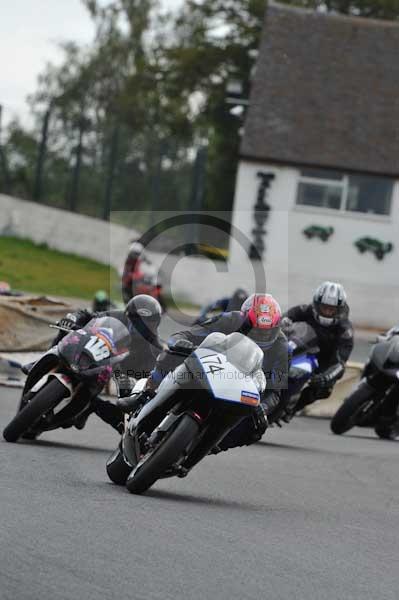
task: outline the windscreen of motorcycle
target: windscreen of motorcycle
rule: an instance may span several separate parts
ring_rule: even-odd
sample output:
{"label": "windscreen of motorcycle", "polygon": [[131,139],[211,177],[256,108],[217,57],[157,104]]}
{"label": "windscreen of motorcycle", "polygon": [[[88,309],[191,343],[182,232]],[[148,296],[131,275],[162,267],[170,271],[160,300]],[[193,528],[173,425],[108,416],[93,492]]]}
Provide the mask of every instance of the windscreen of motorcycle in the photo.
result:
{"label": "windscreen of motorcycle", "polygon": [[389,345],[389,350],[388,350],[385,362],[384,367],[388,369],[397,368],[399,367],[399,336],[395,336],[390,340]]}
{"label": "windscreen of motorcycle", "polygon": [[371,354],[371,360],[378,369],[384,372],[388,372],[398,367],[399,363],[399,337],[395,336],[387,341],[383,341],[376,344],[373,348]]}
{"label": "windscreen of motorcycle", "polygon": [[293,353],[294,354],[298,354],[312,351],[315,355],[319,351],[318,344],[318,339],[315,331],[307,322],[294,322],[289,329],[285,332],[289,340],[289,345]]}
{"label": "windscreen of motorcycle", "polygon": [[[118,356],[129,352],[129,347],[130,335],[128,329],[122,322],[115,318],[107,316],[92,319],[82,330],[91,335],[91,339],[88,346],[86,345],[85,349],[89,350],[96,360],[100,360],[100,353],[103,360],[112,356]],[[97,358],[94,354],[98,355]]]}
{"label": "windscreen of motorcycle", "polygon": [[245,374],[250,375],[262,367],[263,357],[263,352],[255,342],[242,334],[237,332],[227,335],[217,332],[208,335],[198,348],[207,348],[224,354],[228,362]]}
{"label": "windscreen of motorcycle", "polygon": [[200,363],[208,385],[215,398],[223,400],[257,406],[260,401],[260,396],[256,381],[256,374],[260,372],[263,357],[263,353],[253,341],[239,333],[234,333],[227,336],[220,333],[211,333],[197,349],[195,354]]}

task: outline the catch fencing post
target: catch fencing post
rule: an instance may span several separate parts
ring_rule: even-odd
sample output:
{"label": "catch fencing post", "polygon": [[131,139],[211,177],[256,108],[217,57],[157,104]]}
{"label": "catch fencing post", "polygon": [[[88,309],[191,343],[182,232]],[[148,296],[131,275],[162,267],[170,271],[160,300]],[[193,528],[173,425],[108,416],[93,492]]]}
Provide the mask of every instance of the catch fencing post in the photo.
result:
{"label": "catch fencing post", "polygon": [[47,145],[49,122],[51,111],[51,103],[44,116],[43,122],[41,139],[39,149],[37,162],[36,166],[35,181],[34,186],[33,197],[35,201],[40,202],[42,197],[43,183],[43,174],[45,158],[46,153]]}

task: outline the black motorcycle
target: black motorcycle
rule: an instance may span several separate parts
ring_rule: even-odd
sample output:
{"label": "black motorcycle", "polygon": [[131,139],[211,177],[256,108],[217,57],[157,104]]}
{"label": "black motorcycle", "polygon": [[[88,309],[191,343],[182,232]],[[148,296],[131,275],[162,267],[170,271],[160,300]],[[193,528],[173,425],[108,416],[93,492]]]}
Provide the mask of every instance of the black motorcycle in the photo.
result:
{"label": "black motorcycle", "polygon": [[369,360],[365,366],[360,383],[343,403],[334,416],[331,422],[331,430],[336,434],[343,434],[355,426],[364,427],[374,427],[376,433],[380,438],[393,439],[399,434],[398,423],[399,417],[398,413],[399,393],[399,334],[388,339],[376,343],[372,350]]}
{"label": "black motorcycle", "polygon": [[61,327],[56,327],[67,334],[60,342],[43,355],[30,371],[26,380],[17,414],[3,431],[4,440],[15,443],[21,436],[25,439],[34,439],[43,432],[73,426],[89,406],[91,399],[97,395],[109,381],[112,375],[114,365],[129,355],[129,333],[126,327],[117,319],[110,317],[93,318],[86,326],[76,331],[65,330]]}
{"label": "black motorcycle", "polygon": [[114,483],[126,486],[131,493],[140,494],[149,489],[159,478],[175,476],[183,477],[217,445],[231,429],[246,417],[251,415],[260,402],[260,394],[267,384],[262,369],[263,353],[253,341],[238,332],[227,336],[221,333],[211,333],[204,341],[174,372],[165,377],[158,389],[156,396],[129,419],[119,446],[107,461],[107,474]]}

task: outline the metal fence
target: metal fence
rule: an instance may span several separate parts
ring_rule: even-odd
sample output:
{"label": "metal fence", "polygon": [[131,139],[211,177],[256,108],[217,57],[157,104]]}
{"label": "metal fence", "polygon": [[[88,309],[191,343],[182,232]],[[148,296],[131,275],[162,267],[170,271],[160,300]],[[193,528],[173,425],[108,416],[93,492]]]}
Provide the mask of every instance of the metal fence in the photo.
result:
{"label": "metal fence", "polygon": [[50,106],[42,118],[34,134],[17,128],[0,131],[0,192],[99,218],[108,219],[111,211],[134,210],[152,211],[161,210],[185,210],[189,208],[199,210],[205,205],[207,160],[206,147],[196,148],[185,146],[173,139],[157,139],[154,135],[148,139],[136,139],[135,132],[117,121],[103,131],[94,131],[85,117],[78,120],[76,126],[60,145]]}

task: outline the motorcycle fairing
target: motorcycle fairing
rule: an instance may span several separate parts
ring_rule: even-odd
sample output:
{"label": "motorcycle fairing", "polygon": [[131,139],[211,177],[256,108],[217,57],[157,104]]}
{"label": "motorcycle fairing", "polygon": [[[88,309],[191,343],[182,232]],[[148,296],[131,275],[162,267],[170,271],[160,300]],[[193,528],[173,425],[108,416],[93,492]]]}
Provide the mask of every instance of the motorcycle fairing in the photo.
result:
{"label": "motorcycle fairing", "polygon": [[59,364],[59,357],[56,345],[49,350],[34,364],[27,377],[24,388],[23,394],[28,390],[29,390],[44,376],[51,370],[56,368]]}
{"label": "motorcycle fairing", "polygon": [[311,375],[316,368],[318,368],[318,362],[316,357],[312,355],[301,355],[293,357],[291,364],[291,368],[302,372],[304,376]]}
{"label": "motorcycle fairing", "polygon": [[317,355],[320,351],[318,344],[318,339],[315,331],[307,322],[294,322],[286,333],[289,340],[288,344],[294,357],[297,355],[309,354],[307,355]]}
{"label": "motorcycle fairing", "polygon": [[126,347],[126,339],[129,334],[125,326],[117,320],[111,317],[106,317],[91,320],[84,328],[71,332],[59,342],[59,354],[73,371],[78,373],[82,377],[90,378],[97,376],[98,383],[104,385],[108,382],[112,375],[112,369],[113,365],[122,361],[128,356],[129,352]]}
{"label": "motorcycle fairing", "polygon": [[189,362],[190,370],[195,370],[197,376],[196,379],[201,381],[202,385],[209,390],[215,399],[229,402],[247,404],[253,406],[258,406],[260,402],[260,395],[256,386],[251,376],[243,373],[227,360],[225,355],[206,348],[200,347],[193,354]]}
{"label": "motorcycle fairing", "polygon": [[31,392],[36,393],[51,379],[56,378],[66,389],[71,396],[73,392],[73,387],[70,378],[66,375],[62,373],[54,372],[49,372],[39,379],[35,384],[30,390]]}
{"label": "motorcycle fairing", "polygon": [[399,367],[399,339],[397,335],[390,340],[383,342],[377,343],[374,347],[371,354],[371,360],[380,371],[388,375],[395,377]]}
{"label": "motorcycle fairing", "polygon": [[150,429],[158,424],[160,419],[176,404],[175,394],[183,389],[178,381],[180,378],[185,379],[185,373],[188,373],[185,363],[176,368],[174,372],[165,377],[158,388],[157,393],[141,410],[137,417],[132,417],[129,421],[129,428],[130,432],[139,430]]}

